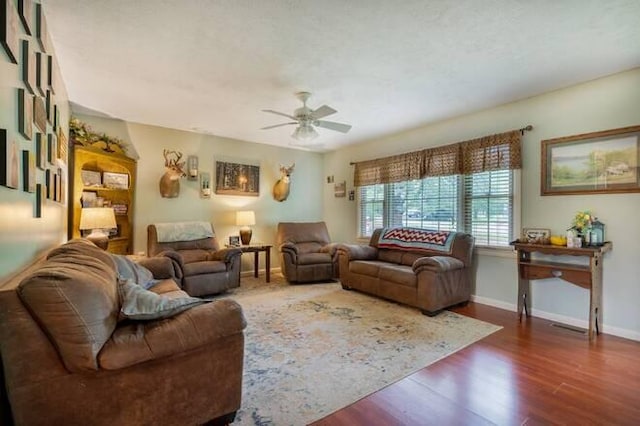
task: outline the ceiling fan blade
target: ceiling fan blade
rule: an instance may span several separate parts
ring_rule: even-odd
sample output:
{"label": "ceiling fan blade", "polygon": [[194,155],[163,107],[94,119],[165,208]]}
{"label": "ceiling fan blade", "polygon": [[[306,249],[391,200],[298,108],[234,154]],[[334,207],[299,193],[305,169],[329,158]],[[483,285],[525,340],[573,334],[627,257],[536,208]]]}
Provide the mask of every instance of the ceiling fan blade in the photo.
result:
{"label": "ceiling fan blade", "polygon": [[295,120],[297,120],[296,117],[287,114],[272,110],[262,110],[263,112],[267,112],[278,115],[282,116]]}
{"label": "ceiling fan blade", "polygon": [[289,123],[285,123],[273,125],[261,128],[261,130],[263,130],[275,128],[283,126],[292,125],[296,125],[299,123],[297,122],[287,122]]}
{"label": "ceiling fan blade", "polygon": [[344,133],[348,133],[352,126],[347,124],[340,123],[329,121],[318,120],[313,122],[315,126],[324,128]]}
{"label": "ceiling fan blade", "polygon": [[336,110],[326,105],[324,105],[313,111],[312,116],[316,119],[322,118],[328,116],[337,112]]}

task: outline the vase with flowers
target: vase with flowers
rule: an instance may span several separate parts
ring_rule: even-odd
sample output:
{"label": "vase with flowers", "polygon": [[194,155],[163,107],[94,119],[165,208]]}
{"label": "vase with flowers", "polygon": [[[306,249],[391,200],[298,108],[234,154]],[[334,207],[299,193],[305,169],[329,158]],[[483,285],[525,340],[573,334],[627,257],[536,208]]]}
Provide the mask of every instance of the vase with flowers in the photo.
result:
{"label": "vase with flowers", "polygon": [[578,211],[574,217],[572,221],[572,225],[567,231],[575,231],[576,237],[581,238],[586,244],[590,243],[587,241],[593,220],[593,214],[588,210],[583,211]]}

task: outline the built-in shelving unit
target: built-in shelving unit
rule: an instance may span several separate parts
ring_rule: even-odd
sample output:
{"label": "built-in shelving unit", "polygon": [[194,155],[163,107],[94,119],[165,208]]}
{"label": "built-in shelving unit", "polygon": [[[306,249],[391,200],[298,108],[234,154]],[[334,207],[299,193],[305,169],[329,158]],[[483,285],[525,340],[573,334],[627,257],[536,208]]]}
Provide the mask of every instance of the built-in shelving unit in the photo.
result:
{"label": "built-in shelving unit", "polygon": [[133,249],[133,214],[136,174],[136,161],[119,153],[110,153],[98,148],[79,145],[74,145],[70,161],[70,168],[73,172],[70,184],[69,223],[68,230],[69,238],[77,238],[83,236],[79,227],[82,207],[93,207],[108,206],[113,207],[116,218],[117,228],[111,231],[112,235],[109,239],[108,251],[117,254],[131,254]]}

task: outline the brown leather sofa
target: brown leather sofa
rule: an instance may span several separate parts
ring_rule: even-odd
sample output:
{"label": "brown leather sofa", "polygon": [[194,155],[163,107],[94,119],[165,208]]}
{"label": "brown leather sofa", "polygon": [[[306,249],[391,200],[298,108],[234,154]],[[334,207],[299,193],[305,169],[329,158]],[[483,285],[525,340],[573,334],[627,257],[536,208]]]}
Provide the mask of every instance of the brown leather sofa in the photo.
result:
{"label": "brown leather sofa", "polygon": [[[147,250],[148,256],[156,256],[160,255],[169,257],[175,262],[179,284],[190,296],[200,296],[221,293],[240,285],[241,252],[240,248],[225,248],[221,249],[212,227],[208,223],[211,236],[186,240],[168,241],[159,241],[157,225],[152,224],[147,226]],[[190,224],[199,224],[199,222],[180,222],[182,226],[188,228]]]}
{"label": "brown leather sofa", "polygon": [[300,283],[332,280],[338,277],[338,263],[336,245],[331,242],[325,222],[280,222],[277,227],[277,236],[276,241],[280,254],[282,272],[289,283]]}
{"label": "brown leather sofa", "polygon": [[452,233],[450,246],[446,251],[425,249],[415,250],[408,248],[380,248],[379,241],[384,229],[376,229],[371,236],[369,245],[350,245],[342,244],[338,246],[340,280],[343,288],[357,290],[419,308],[424,314],[432,316],[453,305],[466,303],[470,300],[472,285],[472,259],[474,239],[471,235],[459,232]]}
{"label": "brown leather sofa", "polygon": [[[121,320],[118,275],[114,261],[109,254],[85,240],[73,240],[52,250],[45,259],[41,260],[7,284],[12,289],[0,292],[0,351],[4,372],[4,383],[14,423],[18,425],[197,425],[210,421],[223,423],[232,421],[240,406],[243,363],[245,321],[240,306],[231,300],[219,300],[197,306],[166,319],[145,321]],[[160,281],[151,290],[170,299],[186,297],[172,279],[174,268],[169,258],[150,258],[144,263]]]}

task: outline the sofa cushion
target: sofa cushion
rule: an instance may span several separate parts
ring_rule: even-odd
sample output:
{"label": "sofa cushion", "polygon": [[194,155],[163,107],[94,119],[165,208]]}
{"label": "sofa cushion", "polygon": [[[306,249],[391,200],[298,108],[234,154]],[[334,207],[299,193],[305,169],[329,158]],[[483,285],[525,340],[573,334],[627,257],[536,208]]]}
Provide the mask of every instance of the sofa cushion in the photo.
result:
{"label": "sofa cushion", "polygon": [[318,264],[327,263],[332,264],[332,258],[330,254],[326,253],[307,253],[298,255],[297,259],[297,263],[300,265]]}
{"label": "sofa cushion", "polygon": [[302,242],[297,244],[296,243],[296,247],[298,254],[302,254],[313,253],[319,252],[323,246],[324,245],[317,242]]}
{"label": "sofa cushion", "polygon": [[70,371],[75,372],[98,369],[96,357],[104,344],[110,337],[117,324],[118,314],[117,274],[115,264],[109,254],[89,242],[81,240],[73,240],[52,250],[43,265],[25,278],[17,288],[18,295],[56,347],[66,368]]}
{"label": "sofa cushion", "polygon": [[385,265],[380,267],[379,271],[379,275],[380,280],[388,281],[406,286],[415,287],[417,286],[417,277],[411,266],[390,264]]}
{"label": "sofa cushion", "polygon": [[170,298],[145,289],[135,283],[130,280],[120,280],[118,288],[121,304],[120,313],[121,317],[136,320],[152,320],[168,318],[195,306],[209,302],[208,300],[191,297]]}
{"label": "sofa cushion", "polygon": [[179,253],[183,260],[184,264],[196,262],[200,262],[208,260],[209,256],[209,252],[207,250],[197,249],[189,249],[185,250],[180,250]]}
{"label": "sofa cushion", "polygon": [[[99,363],[102,368],[110,370],[119,369],[143,362],[168,356],[182,354],[200,347],[221,338],[241,333],[246,324],[240,305],[230,299],[213,301],[205,305],[197,306],[168,319],[149,322],[134,322],[118,327],[99,355]],[[220,369],[228,368],[228,360],[222,359],[217,361]],[[181,392],[182,388],[175,391]]]}
{"label": "sofa cushion", "polygon": [[380,249],[378,252],[378,259],[382,261],[398,264],[402,263],[403,252],[398,250]]}
{"label": "sofa cushion", "polygon": [[[177,283],[172,279],[165,279],[159,281],[154,285],[148,289],[148,290],[153,292],[157,294],[162,294],[169,293],[177,291],[181,291]],[[186,293],[183,294],[187,295]]]}
{"label": "sofa cushion", "polygon": [[189,276],[205,274],[225,272],[226,270],[226,263],[222,261],[216,261],[211,260],[207,261],[202,261],[184,264],[184,272],[185,276]]}
{"label": "sofa cushion", "polygon": [[359,260],[355,260],[348,263],[350,272],[358,274],[365,275],[373,277],[378,277],[380,267],[386,265],[386,262],[377,261]]}

